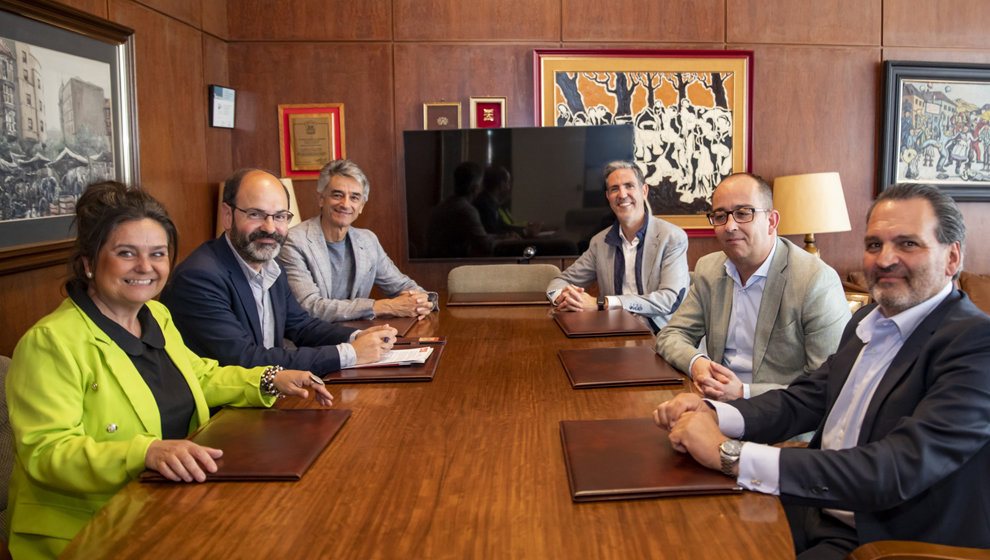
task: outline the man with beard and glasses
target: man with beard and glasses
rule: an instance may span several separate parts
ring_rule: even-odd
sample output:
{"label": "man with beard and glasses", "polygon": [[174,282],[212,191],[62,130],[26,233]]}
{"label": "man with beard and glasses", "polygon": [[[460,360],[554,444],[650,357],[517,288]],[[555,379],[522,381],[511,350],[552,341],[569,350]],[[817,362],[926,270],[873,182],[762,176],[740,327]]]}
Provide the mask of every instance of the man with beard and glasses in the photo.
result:
{"label": "man with beard and glasses", "polygon": [[[396,330],[385,325],[360,331],[311,317],[298,303],[290,291],[286,276],[275,259],[285,241],[290,219],[288,191],[274,175],[258,169],[243,169],[231,176],[224,185],[221,215],[225,233],[218,238],[205,242],[177,267],[161,298],[170,311],[187,345],[198,354],[216,359],[223,365],[233,364],[247,367],[274,364],[290,369],[308,370],[321,375],[354,365],[377,361],[394,343]],[[284,348],[283,339],[289,340],[295,348]]]}
{"label": "man with beard and glasses", "polygon": [[[672,446],[710,469],[720,470],[748,490],[779,495],[786,512],[799,559],[843,558],[858,545],[879,540],[911,540],[958,546],[990,548],[990,487],[984,483],[990,464],[990,320],[952,282],[962,268],[965,224],[956,204],[940,187],[901,183],[881,192],[868,213],[863,265],[870,292],[877,303],[860,309],[847,324],[837,349],[819,369],[800,375],[789,387],[731,403],[710,402],[688,393],[659,405],[653,416],[659,427],[669,430]],[[765,445],[807,430],[816,430],[808,448],[782,448]]]}

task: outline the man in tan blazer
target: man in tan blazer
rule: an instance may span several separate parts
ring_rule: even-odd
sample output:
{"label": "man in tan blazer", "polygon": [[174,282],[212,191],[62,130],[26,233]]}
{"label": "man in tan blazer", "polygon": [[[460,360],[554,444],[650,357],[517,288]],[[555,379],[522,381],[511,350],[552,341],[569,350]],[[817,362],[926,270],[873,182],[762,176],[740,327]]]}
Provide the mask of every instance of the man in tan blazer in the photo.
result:
{"label": "man in tan blazer", "polygon": [[[702,257],[696,264],[691,287],[685,299],[656,340],[655,350],[676,368],[689,373],[698,389],[707,397],[725,401],[747,397],[785,386],[804,371],[816,368],[835,350],[850,313],[838,274],[819,259],[775,234],[780,215],[772,207],[772,192],[766,182],[754,175],[738,173],[724,179],[713,194],[712,211],[708,216],[722,250]],[[704,336],[707,347],[699,351],[699,344]]]}

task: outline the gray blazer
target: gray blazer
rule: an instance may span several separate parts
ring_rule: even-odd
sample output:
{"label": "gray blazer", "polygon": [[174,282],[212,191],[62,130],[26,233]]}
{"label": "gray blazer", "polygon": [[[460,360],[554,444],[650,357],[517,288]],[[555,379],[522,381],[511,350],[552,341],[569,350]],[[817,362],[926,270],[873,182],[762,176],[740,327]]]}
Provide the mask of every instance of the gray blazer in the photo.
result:
{"label": "gray blazer", "polygon": [[350,300],[330,300],[330,291],[334,281],[326,242],[320,223],[320,216],[316,216],[290,229],[287,240],[278,257],[286,273],[290,288],[301,305],[310,315],[328,321],[342,321],[375,317],[373,310],[374,300],[369,298],[373,285],[378,287],[386,298],[397,297],[403,290],[416,290],[429,293],[432,302],[437,300],[436,294],[428,292],[399,270],[385,252],[375,234],[369,230],[351,227],[348,232],[354,252],[355,268],[355,279]]}
{"label": "gray blazer", "polygon": [[614,261],[616,248],[607,244],[604,239],[610,228],[601,231],[592,238],[588,249],[570,266],[549,283],[547,293],[564,288],[568,283],[585,288],[597,282],[600,295],[616,295],[620,300],[624,309],[650,318],[657,327],[663,327],[686,293],[689,283],[689,275],[686,257],[688,242],[686,233],[680,228],[656,217],[650,216],[645,236],[645,243],[641,271],[645,293],[640,295],[629,294],[617,295],[614,289]]}
{"label": "gray blazer", "polygon": [[[803,372],[815,369],[837,348],[843,328],[850,318],[849,308],[840,279],[832,268],[784,238],[778,238],[776,250],[767,278],[757,320],[753,354],[753,381],[749,388],[752,396],[787,385]],[[690,360],[699,353],[698,346],[702,338],[706,336],[707,354],[714,362],[721,363],[728,331],[734,286],[733,280],[725,271],[726,256],[723,251],[703,256],[696,264],[691,288],[686,298],[656,340],[655,350],[678,370],[689,373]]]}

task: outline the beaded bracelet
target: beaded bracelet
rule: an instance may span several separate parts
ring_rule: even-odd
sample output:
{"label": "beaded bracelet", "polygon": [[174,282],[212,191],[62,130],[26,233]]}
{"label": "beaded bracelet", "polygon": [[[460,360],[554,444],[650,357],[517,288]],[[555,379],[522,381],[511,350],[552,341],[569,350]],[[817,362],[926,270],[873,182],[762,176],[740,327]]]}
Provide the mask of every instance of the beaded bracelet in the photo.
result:
{"label": "beaded bracelet", "polygon": [[260,384],[260,388],[263,393],[279,398],[283,398],[286,396],[279,391],[274,382],[275,375],[284,369],[280,366],[268,366],[262,374]]}

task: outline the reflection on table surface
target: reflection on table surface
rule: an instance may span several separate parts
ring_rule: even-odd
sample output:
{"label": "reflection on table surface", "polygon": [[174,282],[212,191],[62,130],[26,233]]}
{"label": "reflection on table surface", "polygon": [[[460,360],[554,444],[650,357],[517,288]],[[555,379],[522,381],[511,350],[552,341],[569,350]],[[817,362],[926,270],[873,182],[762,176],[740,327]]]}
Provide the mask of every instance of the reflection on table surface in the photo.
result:
{"label": "reflection on table surface", "polygon": [[[794,558],[787,523],[776,497],[753,494],[574,504],[570,498],[558,431],[559,420],[648,417],[656,405],[688,386],[573,390],[559,362],[557,349],[652,344],[652,337],[568,339],[552,321],[547,306],[446,307],[414,326],[407,336],[447,336],[447,344],[433,383],[331,385],[336,407],[353,410],[352,418],[299,482],[176,484],[129,483],[80,533],[67,550],[67,557],[277,558],[281,557],[412,558]],[[315,407],[315,400],[280,400],[279,407]]]}

